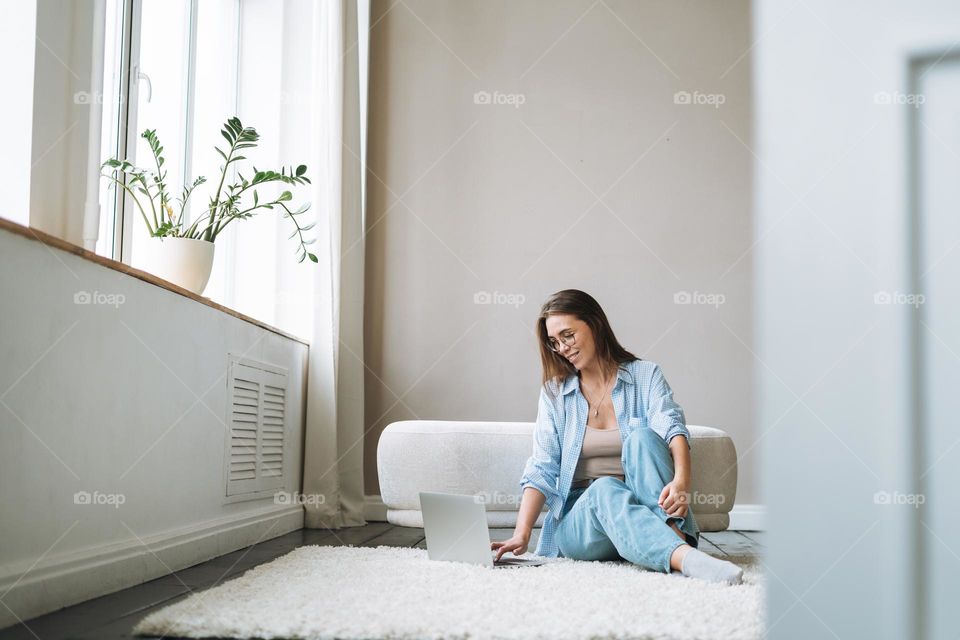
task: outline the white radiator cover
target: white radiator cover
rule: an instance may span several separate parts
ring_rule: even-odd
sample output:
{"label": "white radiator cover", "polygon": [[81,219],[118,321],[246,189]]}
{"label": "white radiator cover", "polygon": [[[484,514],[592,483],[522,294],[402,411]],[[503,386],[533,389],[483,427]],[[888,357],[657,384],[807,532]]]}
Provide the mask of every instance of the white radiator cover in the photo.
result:
{"label": "white radiator cover", "polygon": [[288,414],[286,406],[288,376],[285,368],[228,354],[227,429],[224,464],[225,498],[230,501],[263,497],[284,488],[284,468],[287,458],[286,420]]}

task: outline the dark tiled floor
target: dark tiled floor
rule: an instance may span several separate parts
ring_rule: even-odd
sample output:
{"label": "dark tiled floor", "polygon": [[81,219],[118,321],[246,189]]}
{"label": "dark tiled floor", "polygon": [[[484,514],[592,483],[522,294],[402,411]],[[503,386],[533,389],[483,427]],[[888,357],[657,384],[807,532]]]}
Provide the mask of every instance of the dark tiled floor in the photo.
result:
{"label": "dark tiled floor", "polygon": [[[279,557],[300,546],[315,545],[399,546],[425,548],[423,529],[398,527],[385,523],[370,523],[365,526],[336,530],[302,529],[173,573],[155,580],[53,612],[0,631],[0,640],[129,640],[139,636],[132,636],[129,631],[150,612],[177,601],[196,591],[213,587],[255,566]],[[765,538],[762,532],[726,531],[701,535],[701,549],[710,554],[739,561],[759,557],[763,552]],[[491,540],[507,539],[512,533],[512,529],[491,529]],[[535,548],[539,530],[535,530],[529,548]]]}

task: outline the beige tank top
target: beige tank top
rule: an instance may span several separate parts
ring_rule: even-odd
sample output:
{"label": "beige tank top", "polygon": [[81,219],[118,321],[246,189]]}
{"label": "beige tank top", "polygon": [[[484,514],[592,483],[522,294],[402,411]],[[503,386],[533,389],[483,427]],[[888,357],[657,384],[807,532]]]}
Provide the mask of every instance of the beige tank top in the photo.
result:
{"label": "beige tank top", "polygon": [[622,445],[619,427],[610,429],[597,429],[587,425],[584,437],[582,448],[574,474],[573,481],[609,476],[614,476],[624,480],[624,473],[621,462]]}

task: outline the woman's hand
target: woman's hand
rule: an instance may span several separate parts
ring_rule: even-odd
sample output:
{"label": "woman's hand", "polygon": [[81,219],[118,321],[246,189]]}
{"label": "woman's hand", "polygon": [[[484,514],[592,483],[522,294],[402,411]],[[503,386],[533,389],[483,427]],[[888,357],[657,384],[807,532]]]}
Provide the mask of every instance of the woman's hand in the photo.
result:
{"label": "woman's hand", "polygon": [[680,479],[675,478],[664,487],[658,499],[658,503],[669,516],[681,517],[686,517],[688,509],[689,494],[688,491],[688,485]]}
{"label": "woman's hand", "polygon": [[491,543],[491,549],[498,551],[495,560],[499,561],[501,557],[505,552],[510,551],[516,556],[522,555],[527,551],[530,535],[514,532],[513,536],[507,540],[494,542]]}

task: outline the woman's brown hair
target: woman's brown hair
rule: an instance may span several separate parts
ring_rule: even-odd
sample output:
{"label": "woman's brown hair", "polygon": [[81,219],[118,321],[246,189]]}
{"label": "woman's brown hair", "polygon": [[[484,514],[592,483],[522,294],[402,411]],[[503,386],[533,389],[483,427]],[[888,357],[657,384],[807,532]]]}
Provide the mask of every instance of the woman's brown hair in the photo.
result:
{"label": "woman's brown hair", "polygon": [[549,338],[546,328],[546,318],[553,315],[573,315],[588,325],[592,333],[596,348],[596,353],[605,370],[615,368],[623,363],[639,359],[620,344],[614,334],[604,311],[593,297],[582,291],[574,289],[568,289],[553,293],[542,306],[537,322],[537,333],[540,343],[540,352],[543,370],[543,383],[553,380],[558,388],[569,375],[579,375],[578,371],[568,360],[552,350],[549,345]]}

